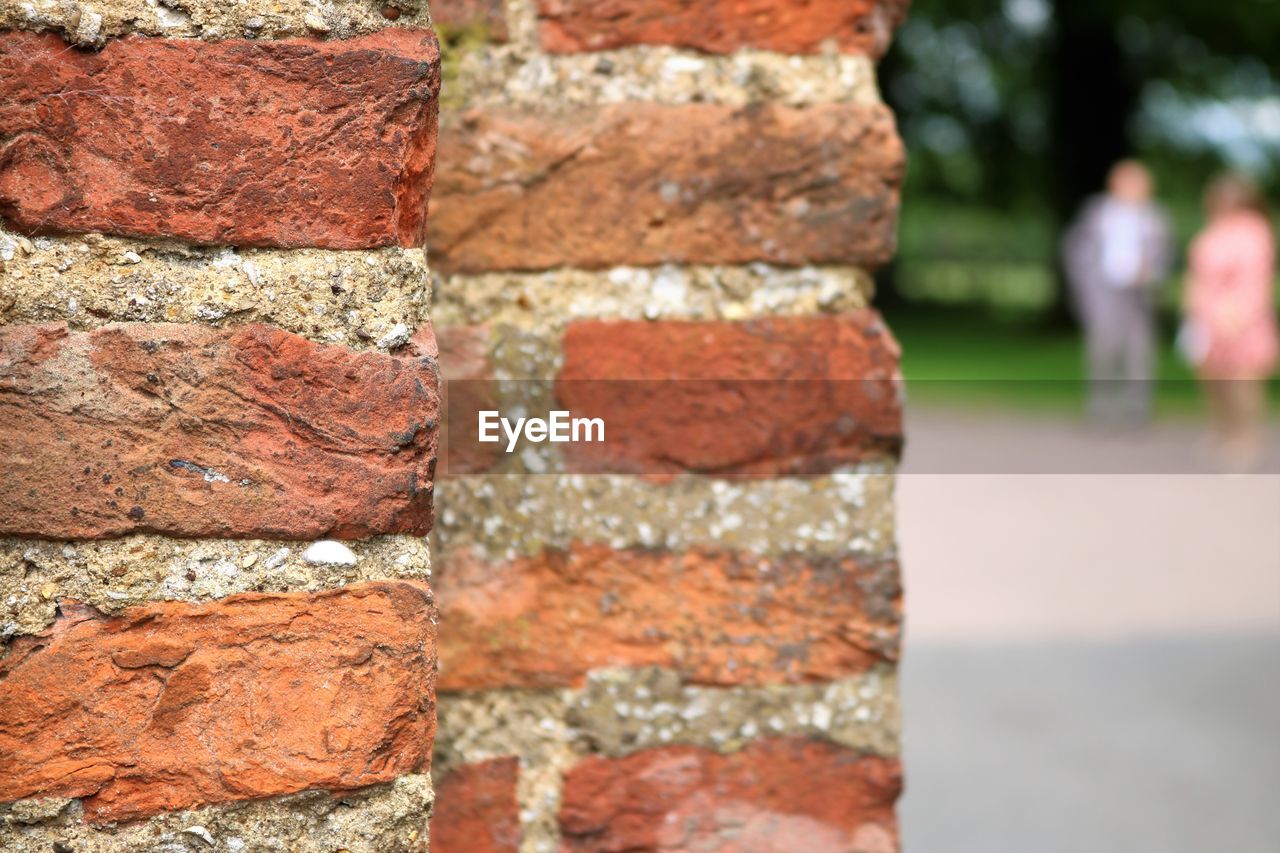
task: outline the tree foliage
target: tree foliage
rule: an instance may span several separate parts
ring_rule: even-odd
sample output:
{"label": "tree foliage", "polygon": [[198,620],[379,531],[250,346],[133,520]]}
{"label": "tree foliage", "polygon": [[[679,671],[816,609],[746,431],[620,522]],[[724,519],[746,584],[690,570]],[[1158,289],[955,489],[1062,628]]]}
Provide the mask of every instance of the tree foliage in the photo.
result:
{"label": "tree foliage", "polygon": [[[1174,93],[1183,98],[1224,98],[1248,83],[1252,94],[1280,96],[1280,0],[1231,0],[1217,4],[1195,0],[913,0],[912,13],[883,69],[886,95],[897,111],[912,154],[912,187],[935,198],[974,201],[999,208],[1064,210],[1077,202],[1082,184],[1096,188],[1103,163],[1133,151],[1159,160],[1179,128],[1157,126],[1160,120],[1139,115],[1141,106],[1155,95]],[[1209,156],[1192,165],[1197,180],[1217,163]]]}

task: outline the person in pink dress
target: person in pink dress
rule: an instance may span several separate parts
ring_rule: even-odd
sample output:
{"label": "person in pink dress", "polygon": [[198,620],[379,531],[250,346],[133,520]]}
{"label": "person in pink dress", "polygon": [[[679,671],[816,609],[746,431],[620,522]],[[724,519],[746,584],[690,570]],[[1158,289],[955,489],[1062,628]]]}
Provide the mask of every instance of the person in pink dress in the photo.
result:
{"label": "person in pink dress", "polygon": [[1210,405],[1215,446],[1230,467],[1245,469],[1255,464],[1262,448],[1262,428],[1266,410],[1266,381],[1275,369],[1280,350],[1275,303],[1276,241],[1265,203],[1250,183],[1230,174],[1214,181],[1208,188],[1205,200],[1208,222],[1191,245],[1184,303],[1183,348],[1204,384]]}

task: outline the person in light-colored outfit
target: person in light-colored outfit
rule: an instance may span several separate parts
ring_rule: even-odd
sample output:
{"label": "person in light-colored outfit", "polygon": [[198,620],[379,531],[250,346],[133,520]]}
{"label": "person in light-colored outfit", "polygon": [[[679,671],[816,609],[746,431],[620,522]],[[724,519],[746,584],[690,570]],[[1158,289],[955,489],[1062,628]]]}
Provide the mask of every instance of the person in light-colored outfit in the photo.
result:
{"label": "person in light-colored outfit", "polygon": [[1247,469],[1255,463],[1260,451],[1266,404],[1266,380],[1275,369],[1280,352],[1275,303],[1276,244],[1272,226],[1261,198],[1249,183],[1235,176],[1224,176],[1213,182],[1205,195],[1208,222],[1191,245],[1188,277],[1184,294],[1184,350],[1203,382],[1210,405],[1215,446],[1225,464],[1234,469]]}
{"label": "person in light-colored outfit", "polygon": [[1140,425],[1149,417],[1156,342],[1154,303],[1155,289],[1169,271],[1172,252],[1171,232],[1165,213],[1153,199],[1153,181],[1146,167],[1135,161],[1122,161],[1111,169],[1106,193],[1088,201],[1064,239],[1064,264],[1085,335],[1087,366],[1090,382],[1090,413],[1096,421],[1109,425]]}

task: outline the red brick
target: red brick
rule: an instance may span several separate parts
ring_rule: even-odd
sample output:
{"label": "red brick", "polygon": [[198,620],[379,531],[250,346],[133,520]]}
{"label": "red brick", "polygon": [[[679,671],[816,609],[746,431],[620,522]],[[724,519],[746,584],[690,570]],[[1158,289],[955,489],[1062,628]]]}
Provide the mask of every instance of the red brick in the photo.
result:
{"label": "red brick", "polygon": [[764,319],[741,323],[691,322],[589,321],[572,324],[563,338],[564,363],[557,385],[557,399],[576,415],[602,418],[606,425],[606,442],[565,444],[566,459],[579,470],[764,475],[823,473],[849,463],[898,455],[903,440],[898,347],[876,312],[864,310],[843,315]]}
{"label": "red brick", "polygon": [[828,104],[804,108],[764,105],[743,108],[706,104],[669,105],[630,103],[554,110],[495,107],[474,110],[445,120],[429,238],[433,267],[444,272],[545,269],[566,266],[597,269],[617,265],[768,262],[783,265],[850,263],[874,268],[892,256],[904,156],[891,113],[883,106]]}
{"label": "red brick", "polygon": [[479,411],[499,409],[497,387],[493,381],[493,368],[489,353],[490,329],[480,325],[442,327],[439,331],[440,361],[442,375],[445,380],[443,401],[446,414],[441,441],[439,477],[456,476],[487,471],[495,465],[503,452],[499,444],[481,443],[477,440],[476,427]]}
{"label": "red brick", "polygon": [[426,357],[398,357],[317,344],[275,328],[256,324],[219,330],[195,325],[118,323],[89,333],[72,333],[58,325],[5,327],[0,335],[0,534],[59,538],[99,538],[139,531],[178,535],[309,539],[327,536],[354,538],[385,532],[425,533],[430,528],[439,403],[436,362]]}
{"label": "red brick", "polygon": [[898,849],[894,803],[901,790],[901,770],[896,760],[864,755],[828,743],[795,739],[776,739],[753,743],[738,753],[723,755],[696,747],[677,746],[641,752],[621,759],[589,757],[566,774],[560,822],[565,851],[752,851],[756,853],[895,853]]}
{"label": "red brick", "polygon": [[440,54],[432,32],[390,29],[347,41],[299,39],[268,41],[125,38],[111,41],[98,53],[69,47],[55,34],[0,32],[0,203],[0,213],[12,227],[27,234],[94,231],[141,236],[170,236],[201,243],[297,247],[351,248],[421,244],[433,170]]}
{"label": "red brick", "polygon": [[506,42],[509,34],[505,16],[504,0],[434,0],[430,5],[433,24],[441,31],[442,37],[446,39],[453,34],[495,42]]}
{"label": "red brick", "polygon": [[434,584],[442,608],[441,690],[456,691],[518,687],[552,688],[579,684],[590,671],[603,668],[657,666],[677,670],[686,681],[712,685],[816,683],[860,672],[896,655],[900,590],[893,562],[837,558],[765,558],[736,553],[615,550],[603,544],[579,544],[565,551],[547,550],[535,557],[488,563],[463,550],[447,551],[435,566]]}
{"label": "red brick", "polygon": [[661,44],[721,54],[749,47],[791,53],[813,53],[830,44],[847,53],[867,53],[878,58],[887,49],[892,33],[905,16],[908,0],[667,0],[538,0],[543,46],[552,53],[602,50],[640,44]]}
{"label": "red brick", "polygon": [[15,639],[0,662],[0,802],[38,796],[83,797],[86,817],[95,823],[125,820],[205,804],[244,800],[311,789],[350,790],[428,769],[435,728],[435,633],[430,593],[423,584],[379,581],[316,594],[243,594],[208,604],[165,602],[132,608],[111,619],[88,607],[63,604],[61,617],[43,634]]}
{"label": "red brick", "polygon": [[517,788],[520,761],[514,756],[454,768],[436,787],[436,798],[431,824],[431,846],[433,853],[516,853],[519,849],[521,834]]}

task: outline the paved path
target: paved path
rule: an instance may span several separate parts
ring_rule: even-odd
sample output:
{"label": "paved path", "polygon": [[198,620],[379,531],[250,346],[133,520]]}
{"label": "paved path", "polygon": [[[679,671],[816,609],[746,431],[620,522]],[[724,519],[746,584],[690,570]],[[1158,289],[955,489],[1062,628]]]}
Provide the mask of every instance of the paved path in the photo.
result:
{"label": "paved path", "polygon": [[[1088,426],[1079,420],[1044,414],[1013,416],[1006,413],[976,412],[909,406],[906,470],[921,473],[1174,474],[1202,474],[1219,473],[1218,461],[1209,451],[1206,429],[1194,420],[1162,422],[1143,430],[1104,430]],[[1259,473],[1280,474],[1280,424],[1272,424],[1258,468]]]}
{"label": "paved path", "polygon": [[904,661],[905,753],[908,790],[901,809],[905,853],[1276,853],[1280,840],[1280,640],[1257,638],[1252,640],[1146,641],[1099,646],[1073,644],[916,646]]}
{"label": "paved path", "polygon": [[[903,668],[908,790],[902,809],[906,853],[984,853],[1280,851],[1280,476],[1049,474],[1035,460],[1096,457],[1096,437],[1072,424],[913,409],[908,423],[911,442],[899,487],[899,523],[907,596],[907,641]],[[1174,424],[1143,438],[1107,438],[1105,450],[1131,471],[1133,458],[1154,470],[1189,470],[1188,455],[1198,453],[1199,430]],[[1039,469],[1035,474],[938,474],[957,453],[968,457],[964,471]],[[1083,470],[1118,470],[1095,464]]]}

